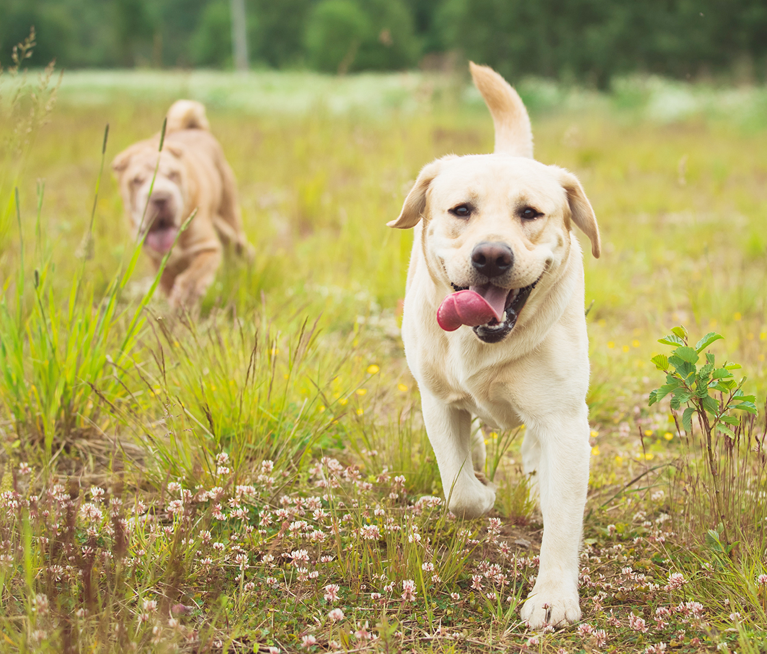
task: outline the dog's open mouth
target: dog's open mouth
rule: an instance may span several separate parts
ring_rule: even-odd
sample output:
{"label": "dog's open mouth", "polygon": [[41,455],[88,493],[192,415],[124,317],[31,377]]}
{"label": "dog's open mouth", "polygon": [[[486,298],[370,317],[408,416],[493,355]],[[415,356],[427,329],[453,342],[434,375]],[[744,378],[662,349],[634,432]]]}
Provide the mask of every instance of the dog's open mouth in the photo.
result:
{"label": "dog's open mouth", "polygon": [[164,254],[168,252],[172,247],[179,230],[172,219],[157,217],[152,223],[146,236],[145,245],[159,253]]}
{"label": "dog's open mouth", "polygon": [[437,313],[437,322],[444,331],[453,331],[464,325],[471,326],[479,339],[487,343],[496,343],[502,341],[513,329],[528,298],[540,279],[532,284],[519,289],[505,289],[489,284],[478,286],[464,287],[452,286],[457,291],[447,297],[440,306]]}

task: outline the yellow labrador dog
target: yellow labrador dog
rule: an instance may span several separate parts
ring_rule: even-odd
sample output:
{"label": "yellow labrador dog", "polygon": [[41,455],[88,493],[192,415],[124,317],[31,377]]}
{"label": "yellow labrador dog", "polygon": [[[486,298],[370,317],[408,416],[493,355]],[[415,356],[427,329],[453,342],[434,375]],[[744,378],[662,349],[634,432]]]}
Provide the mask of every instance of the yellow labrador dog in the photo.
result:
{"label": "yellow labrador dog", "polygon": [[493,117],[496,133],[495,154],[444,157],[424,166],[407,197],[400,216],[388,225],[401,229],[416,228],[408,276],[402,331],[408,364],[421,389],[424,423],[437,459],[450,512],[471,519],[494,508],[495,488],[474,472],[482,469],[485,457],[483,439],[472,439],[473,416],[495,428],[512,429],[524,423],[527,427],[523,450],[524,470],[535,475],[544,523],[539,576],[520,613],[533,629],[579,620],[578,559],[590,461],[588,410],[585,400],[589,379],[588,343],[584,309],[584,278],[582,252],[572,228],[577,225],[590,239],[592,255],[600,257],[600,239],[595,214],[577,178],[563,169],[534,161],[530,120],[518,94],[491,68],[471,64],[472,76]]}
{"label": "yellow labrador dog", "polygon": [[[213,280],[222,258],[223,245],[231,244],[238,253],[245,252],[250,256],[252,249],[243,232],[235,178],[219,144],[211,133],[203,104],[188,100],[179,100],[172,105],[167,114],[166,135],[153,188],[152,181],[158,161],[159,135],[135,144],[118,154],[111,165],[118,179],[123,202],[135,236],[146,234],[143,247],[158,268],[164,256],[170,251],[177,236],[178,240],[161,279],[161,286],[173,307],[192,306],[204,293]],[[179,235],[179,230],[195,209],[197,213],[187,230]]]}

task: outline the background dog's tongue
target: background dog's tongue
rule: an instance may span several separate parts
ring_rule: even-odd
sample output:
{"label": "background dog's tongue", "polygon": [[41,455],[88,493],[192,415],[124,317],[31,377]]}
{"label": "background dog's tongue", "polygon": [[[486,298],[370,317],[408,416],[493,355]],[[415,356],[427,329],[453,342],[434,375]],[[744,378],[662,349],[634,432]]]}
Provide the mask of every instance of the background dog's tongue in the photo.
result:
{"label": "background dog's tongue", "polygon": [[459,291],[448,296],[438,308],[437,319],[439,326],[446,331],[454,331],[463,325],[474,326],[485,324],[494,318],[500,322],[504,311],[508,290],[489,285],[484,287],[473,287],[468,290]]}
{"label": "background dog's tongue", "polygon": [[178,230],[175,226],[162,229],[157,229],[149,232],[146,237],[145,242],[149,247],[158,252],[164,254],[170,250],[174,242]]}

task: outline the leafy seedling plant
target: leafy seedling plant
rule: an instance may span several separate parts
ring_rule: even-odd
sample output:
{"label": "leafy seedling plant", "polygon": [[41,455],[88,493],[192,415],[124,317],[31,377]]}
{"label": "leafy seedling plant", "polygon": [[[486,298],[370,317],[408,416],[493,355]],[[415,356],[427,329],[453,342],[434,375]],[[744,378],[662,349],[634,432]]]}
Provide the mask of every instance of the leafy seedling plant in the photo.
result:
{"label": "leafy seedling plant", "polygon": [[[659,354],[651,359],[657,368],[666,374],[666,383],[649,394],[649,403],[651,407],[671,393],[670,405],[672,410],[678,411],[685,407],[682,416],[682,426],[689,435],[693,432],[693,416],[697,416],[699,424],[705,438],[707,462],[714,488],[714,498],[716,510],[720,523],[717,530],[710,531],[708,540],[718,544],[721,551],[731,557],[736,543],[732,543],[727,532],[727,520],[724,514],[717,460],[714,449],[717,431],[730,440],[736,436],[732,429],[740,424],[740,418],[731,414],[736,410],[756,415],[755,395],[745,395],[742,389],[747,377],[735,380],[732,371],[742,368],[738,363],[726,363],[717,368],[714,353],[705,352],[705,363],[698,368],[702,351],[724,336],[710,331],[692,347],[688,343],[688,331],[682,326],[672,328],[671,333],[657,342],[674,347],[670,356]],[[718,399],[711,394],[719,392]]]}

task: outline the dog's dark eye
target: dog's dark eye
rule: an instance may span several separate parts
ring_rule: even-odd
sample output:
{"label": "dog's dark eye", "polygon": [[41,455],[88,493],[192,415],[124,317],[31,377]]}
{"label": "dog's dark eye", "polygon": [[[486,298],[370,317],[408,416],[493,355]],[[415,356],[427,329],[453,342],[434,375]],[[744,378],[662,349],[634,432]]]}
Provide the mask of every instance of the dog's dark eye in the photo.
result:
{"label": "dog's dark eye", "polygon": [[132,184],[137,186],[143,183],[143,178],[139,176],[135,176],[131,181],[131,185]]}
{"label": "dog's dark eye", "polygon": [[542,213],[538,211],[531,207],[526,207],[521,210],[520,215],[523,219],[528,220],[533,220],[543,215]]}
{"label": "dog's dark eye", "polygon": [[175,181],[179,181],[180,179],[180,173],[177,171],[171,171],[168,176],[170,180]]}
{"label": "dog's dark eye", "polygon": [[449,210],[449,213],[457,217],[462,218],[467,218],[471,216],[472,210],[471,205],[465,204],[461,204]]}

